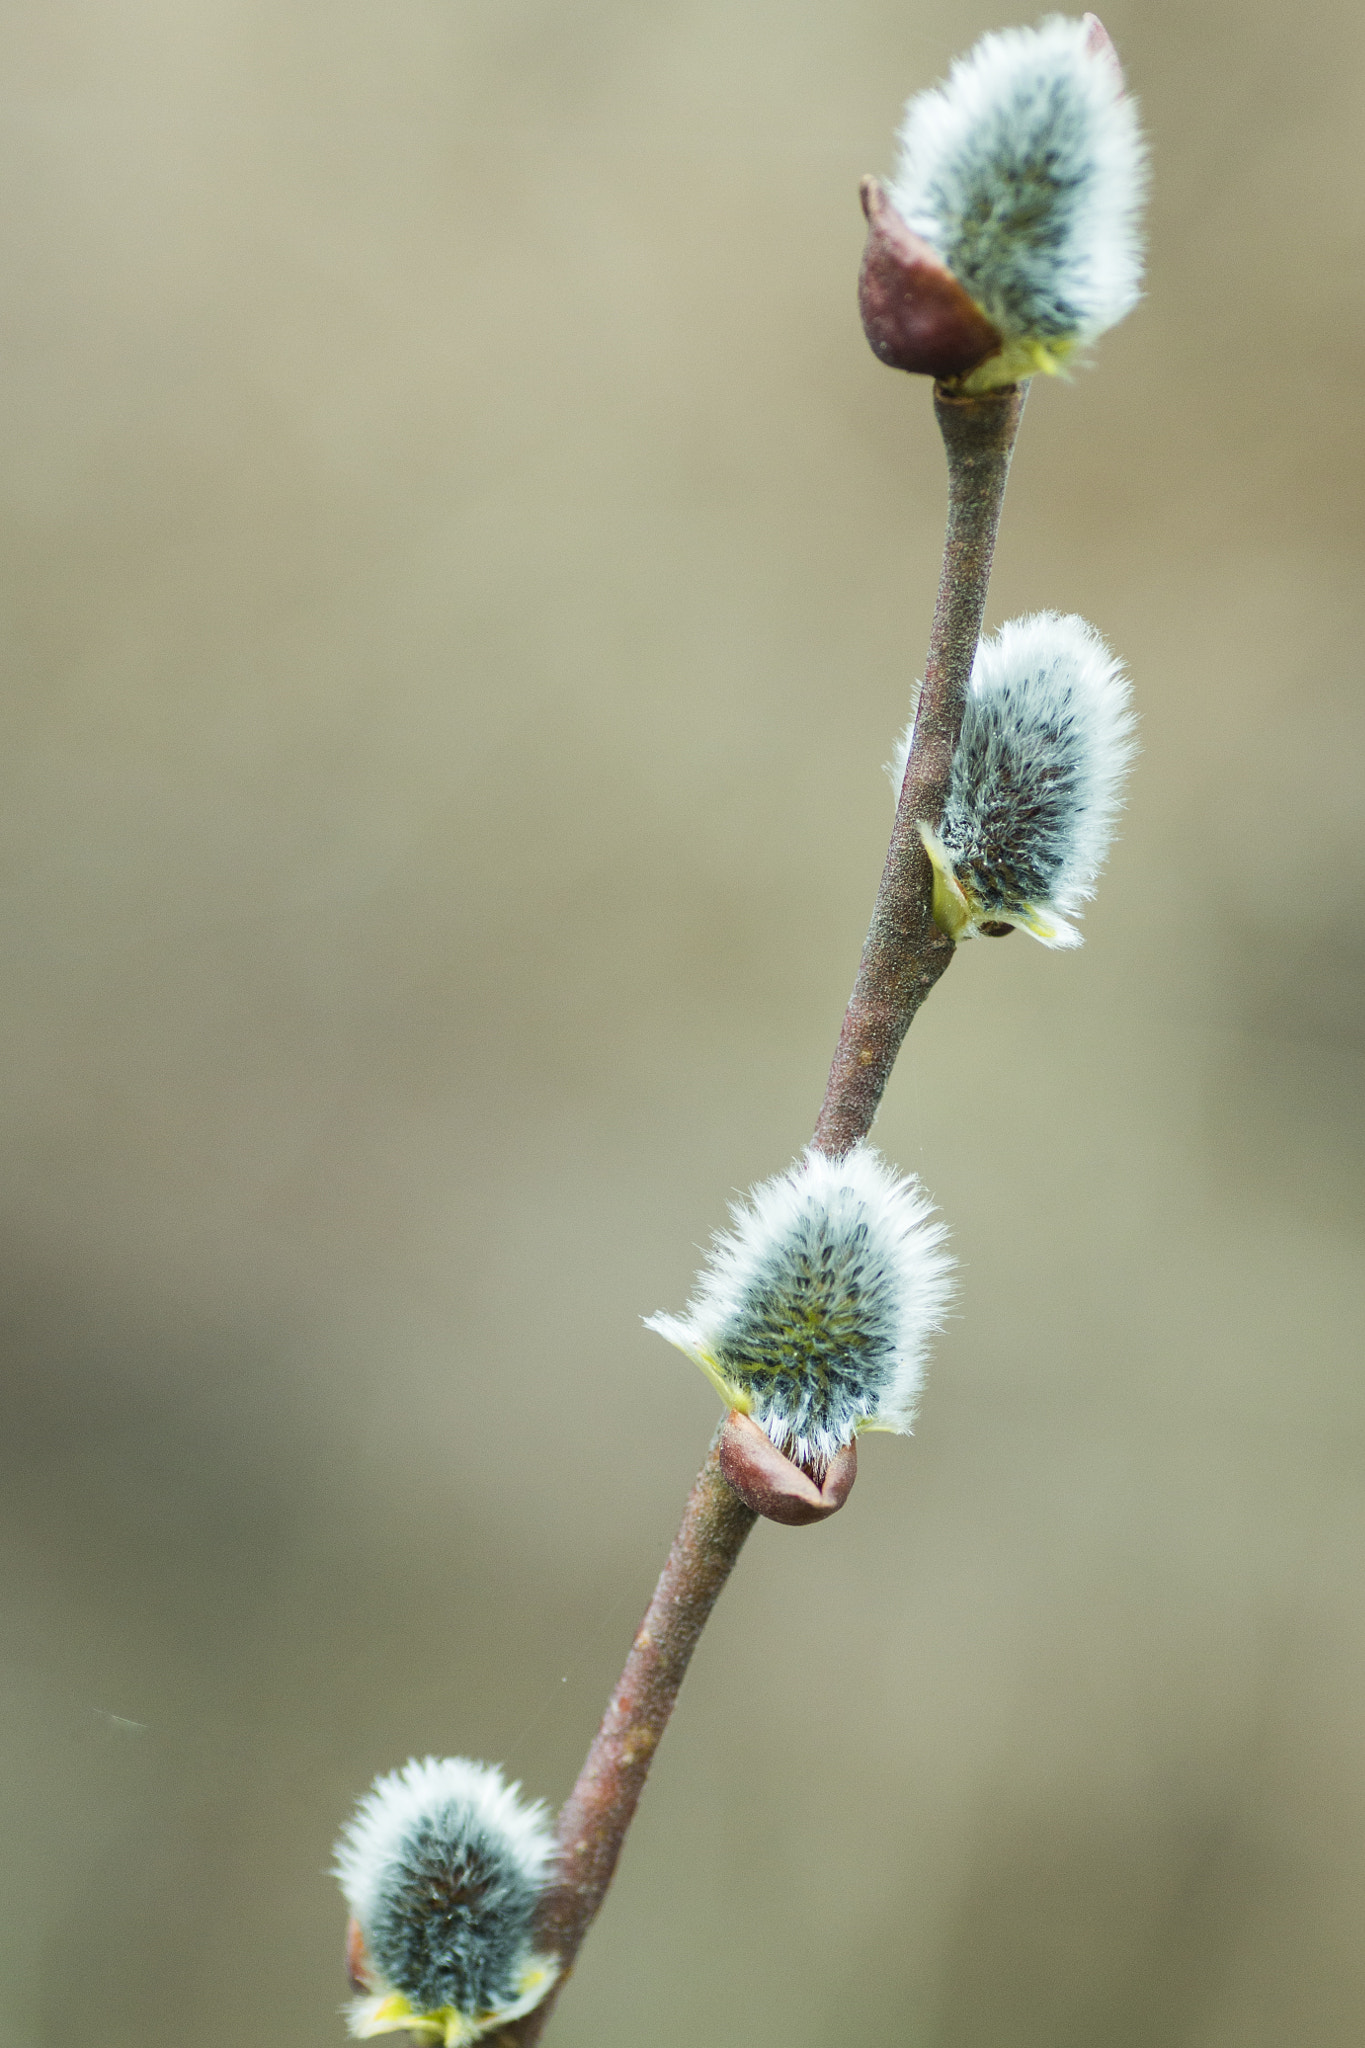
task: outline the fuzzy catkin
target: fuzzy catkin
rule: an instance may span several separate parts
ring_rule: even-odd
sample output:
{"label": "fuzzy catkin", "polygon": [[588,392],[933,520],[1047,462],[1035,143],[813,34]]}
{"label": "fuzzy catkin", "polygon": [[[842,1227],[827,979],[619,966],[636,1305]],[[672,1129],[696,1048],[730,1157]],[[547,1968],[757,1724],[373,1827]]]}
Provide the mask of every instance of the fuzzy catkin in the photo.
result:
{"label": "fuzzy catkin", "polygon": [[459,1758],[427,1758],[377,1780],[337,1842],[336,1871],[364,1938],[370,1963],[384,1990],[400,1992],[419,2016],[449,2008],[468,2017],[516,2003],[530,1956],[532,1920],[552,1848],[543,1808],[523,1803],[494,1767]]}
{"label": "fuzzy catkin", "polygon": [[701,1365],[726,1400],[750,1413],[779,1449],[818,1472],[865,1426],[904,1432],[912,1421],[930,1335],[939,1325],[949,1297],[951,1263],[944,1248],[945,1232],[918,1183],[895,1173],[870,1146],[862,1143],[837,1162],[811,1149],[790,1171],[761,1184],[731,1210],[732,1229],[717,1235],[684,1317],[657,1315],[647,1322]]}
{"label": "fuzzy catkin", "polygon": [[[1135,746],[1128,680],[1100,635],[1081,616],[1042,612],[1009,622],[980,643],[975,658],[938,841],[946,854],[974,925],[992,919],[1023,923],[1056,945],[1078,942],[1067,921],[1092,894],[1110,844]],[[904,776],[913,721],[888,766],[897,793]],[[1050,934],[1038,928],[1051,920]]]}
{"label": "fuzzy catkin", "polygon": [[1104,333],[1130,310],[1139,296],[1142,263],[1138,219],[1146,185],[1145,154],[1134,101],[1125,93],[1112,51],[1096,47],[1089,23],[1053,15],[1035,29],[1011,29],[988,35],[954,64],[945,83],[909,100],[899,134],[900,158],[888,192],[909,226],[930,244],[1009,343],[1038,345],[1055,360]]}

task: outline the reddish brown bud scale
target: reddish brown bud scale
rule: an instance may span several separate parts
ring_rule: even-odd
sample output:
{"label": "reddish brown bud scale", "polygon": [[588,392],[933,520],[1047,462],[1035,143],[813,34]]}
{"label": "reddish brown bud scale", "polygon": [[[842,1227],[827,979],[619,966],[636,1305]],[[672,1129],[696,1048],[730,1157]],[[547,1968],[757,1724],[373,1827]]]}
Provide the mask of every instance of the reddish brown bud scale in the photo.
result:
{"label": "reddish brown bud scale", "polygon": [[1003,337],[928,244],[906,225],[877,179],[863,179],[860,198],[870,228],[859,277],[859,302],[865,333],[874,353],[888,366],[950,382],[970,372],[1002,349]]}
{"label": "reddish brown bud scale", "polygon": [[373,1988],[365,1942],[361,1929],[355,1917],[351,1916],[347,1920],[345,1949],[346,1967],[348,1980],[353,1990],[359,1994],[366,1994]]}
{"label": "reddish brown bud scale", "polygon": [[788,1526],[802,1526],[826,1519],[843,1505],[856,1479],[857,1465],[856,1443],[845,1446],[833,1459],[820,1484],[778,1450],[752,1418],[733,1409],[726,1418],[719,1441],[719,1462],[722,1475],[744,1503],[758,1515]]}
{"label": "reddish brown bud scale", "polygon": [[1082,17],[1087,29],[1086,47],[1094,55],[1104,57],[1111,67],[1116,87],[1120,94],[1126,93],[1126,81],[1118,53],[1103,23],[1095,14],[1088,12]]}

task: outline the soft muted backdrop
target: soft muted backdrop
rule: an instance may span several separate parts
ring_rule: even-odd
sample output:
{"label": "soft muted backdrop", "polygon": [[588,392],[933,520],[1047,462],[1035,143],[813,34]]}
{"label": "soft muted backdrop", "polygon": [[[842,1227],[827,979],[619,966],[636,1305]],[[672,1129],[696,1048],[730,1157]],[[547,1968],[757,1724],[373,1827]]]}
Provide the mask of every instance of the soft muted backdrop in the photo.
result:
{"label": "soft muted backdrop", "polygon": [[[336,1823],[375,1771],[434,1748],[494,1757],[551,1799],[569,1786],[715,1420],[710,1388],[637,1319],[677,1305],[730,1192],[784,1165],[809,1133],[890,826],[886,758],[926,641],[941,524],[942,464],[924,387],[879,368],[857,329],[858,175],[889,168],[899,102],[1002,16],[950,0],[289,0],[10,0],[3,13],[3,795],[0,1900],[3,2048],[339,2047],[341,1905],[325,1873]],[[610,1900],[554,2027],[561,2047],[1356,2048],[1365,2034],[1365,1381],[1360,1352],[1365,1109],[1365,864],[1361,828],[1365,14],[1344,2],[1116,0],[1110,20],[1154,138],[1150,298],[1071,385],[1034,389],[1011,484],[990,617],[1043,605],[1084,611],[1131,662],[1145,743],[1123,836],[1076,957],[1014,942],[967,949],[914,1029],[877,1130],[892,1158],[923,1175],[951,1222],[964,1280],[913,1443],[871,1441],[850,1510],[823,1530],[759,1529],[698,1657]]]}

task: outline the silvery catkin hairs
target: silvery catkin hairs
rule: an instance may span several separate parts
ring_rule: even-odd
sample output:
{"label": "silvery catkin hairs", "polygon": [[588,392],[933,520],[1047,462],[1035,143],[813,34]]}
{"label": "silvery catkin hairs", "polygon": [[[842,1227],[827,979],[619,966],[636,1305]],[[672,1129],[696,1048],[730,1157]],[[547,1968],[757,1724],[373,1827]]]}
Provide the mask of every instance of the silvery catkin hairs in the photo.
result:
{"label": "silvery catkin hairs", "polygon": [[755,1187],[745,1201],[731,1206],[732,1230],[717,1234],[685,1316],[655,1315],[646,1324],[685,1352],[705,1371],[728,1406],[751,1415],[775,1445],[800,1464],[821,1471],[864,1428],[907,1432],[913,1418],[929,1338],[941,1321],[952,1289],[944,1231],[917,1181],[897,1175],[872,1147],[862,1143],[838,1161],[810,1149],[791,1169]]}
{"label": "silvery catkin hairs", "polygon": [[[1093,21],[1052,16],[1035,29],[1015,28],[988,35],[953,65],[946,82],[909,100],[899,133],[900,157],[888,196],[909,227],[926,240],[1002,334],[1013,374],[1050,366],[1103,333],[1129,311],[1139,296],[1141,249],[1137,220],[1145,189],[1145,156],[1133,100],[1126,94],[1112,47]],[[1016,359],[1020,345],[1038,348],[1032,366]]]}
{"label": "silvery catkin hairs", "polygon": [[405,2029],[457,2048],[536,2002],[553,1980],[554,1970],[532,1954],[532,1920],[550,1859],[551,1841],[543,1806],[524,1803],[495,1767],[458,1757],[425,1759],[378,1778],[337,1841],[336,1872],[363,1944],[364,1973],[370,1988],[351,2008],[351,2032],[361,2037]]}
{"label": "silvery catkin hairs", "polygon": [[[1094,628],[1078,616],[1043,612],[1009,622],[978,645],[940,832],[920,828],[939,875],[934,909],[952,938],[969,937],[991,922],[1019,925],[1050,945],[1078,945],[1081,937],[1069,921],[1091,895],[1110,844],[1125,776],[1135,751],[1128,685],[1121,666]],[[897,794],[905,772],[913,720],[888,766]]]}

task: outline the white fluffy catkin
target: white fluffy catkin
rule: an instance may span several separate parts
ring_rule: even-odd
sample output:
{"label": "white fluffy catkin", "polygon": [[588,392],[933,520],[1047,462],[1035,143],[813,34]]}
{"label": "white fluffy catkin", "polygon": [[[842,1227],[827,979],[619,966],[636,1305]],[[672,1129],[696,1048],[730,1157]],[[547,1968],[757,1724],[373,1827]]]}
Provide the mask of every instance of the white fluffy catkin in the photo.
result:
{"label": "white fluffy catkin", "polygon": [[700,1364],[727,1404],[751,1414],[779,1449],[818,1472],[864,1427],[906,1432],[912,1421],[930,1335],[941,1323],[952,1291],[944,1231],[918,1182],[898,1174],[863,1142],[837,1162],[809,1149],[791,1169],[760,1185],[731,1209],[732,1230],[717,1235],[684,1317],[657,1314],[646,1323]]}
{"label": "white fluffy catkin", "polygon": [[[965,938],[990,921],[1020,925],[1050,945],[1077,945],[1080,936],[1067,921],[1090,896],[1107,853],[1135,745],[1129,686],[1120,665],[1095,629],[1078,616],[1043,612],[1009,622],[978,646],[940,831],[923,835],[942,881],[955,892],[960,927],[952,936]],[[898,795],[904,777],[913,720],[887,767]]]}
{"label": "white fluffy catkin", "polygon": [[551,1860],[552,1842],[544,1806],[526,1803],[495,1767],[461,1758],[425,1758],[376,1780],[337,1842],[335,1872],[363,1937],[375,1995],[357,2000],[351,2011],[352,2032],[362,2036],[413,2027],[453,2044],[474,2040],[490,2026],[534,2005],[553,1979],[553,1969],[531,1954],[532,1918]]}
{"label": "white fluffy catkin", "polygon": [[899,213],[933,248],[1005,338],[1006,366],[1023,375],[1031,368],[1051,369],[1123,318],[1139,297],[1142,264],[1138,220],[1146,183],[1146,159],[1134,101],[1126,94],[1112,50],[1095,38],[1090,22],[1051,15],[1035,29],[1014,28],[987,35],[953,65],[946,82],[909,100],[899,133],[900,159],[888,192]]}

